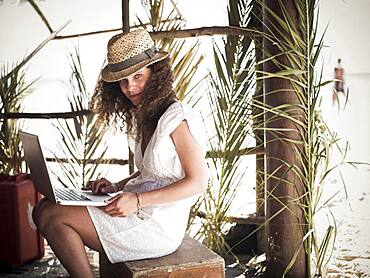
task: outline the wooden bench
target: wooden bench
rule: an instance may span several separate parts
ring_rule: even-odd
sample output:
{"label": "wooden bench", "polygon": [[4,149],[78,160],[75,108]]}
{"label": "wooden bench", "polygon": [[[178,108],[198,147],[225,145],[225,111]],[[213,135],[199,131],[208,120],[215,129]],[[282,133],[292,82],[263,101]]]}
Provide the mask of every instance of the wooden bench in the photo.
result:
{"label": "wooden bench", "polygon": [[115,277],[126,278],[141,278],[145,277],[160,278],[196,278],[200,277],[217,278],[225,278],[224,267],[224,262],[223,258],[186,234],[180,247],[173,254],[158,258],[133,261],[118,263],[114,264],[110,263],[104,252],[99,255],[100,273],[101,278]]}

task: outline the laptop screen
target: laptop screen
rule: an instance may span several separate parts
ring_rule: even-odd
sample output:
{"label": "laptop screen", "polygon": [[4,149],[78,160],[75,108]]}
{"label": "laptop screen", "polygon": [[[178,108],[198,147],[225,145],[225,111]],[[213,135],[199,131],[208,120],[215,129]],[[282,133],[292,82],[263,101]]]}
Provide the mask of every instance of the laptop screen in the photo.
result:
{"label": "laptop screen", "polygon": [[32,179],[36,187],[37,191],[41,193],[51,200],[55,201],[55,197],[53,189],[42,151],[39,141],[38,137],[39,136],[21,131],[19,133],[22,144],[24,149],[24,153],[25,159],[30,169]]}

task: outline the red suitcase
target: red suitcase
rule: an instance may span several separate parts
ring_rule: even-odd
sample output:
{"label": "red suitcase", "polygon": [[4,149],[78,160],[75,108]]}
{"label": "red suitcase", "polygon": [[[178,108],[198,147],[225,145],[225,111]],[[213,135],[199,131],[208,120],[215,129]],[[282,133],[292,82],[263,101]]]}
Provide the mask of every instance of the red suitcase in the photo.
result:
{"label": "red suitcase", "polygon": [[4,175],[0,176],[0,213],[1,217],[0,224],[0,263],[12,266],[18,266],[32,260],[44,257],[44,241],[42,237],[35,228],[32,221],[32,210],[36,202],[42,197],[37,192],[31,179],[26,173],[15,176]]}

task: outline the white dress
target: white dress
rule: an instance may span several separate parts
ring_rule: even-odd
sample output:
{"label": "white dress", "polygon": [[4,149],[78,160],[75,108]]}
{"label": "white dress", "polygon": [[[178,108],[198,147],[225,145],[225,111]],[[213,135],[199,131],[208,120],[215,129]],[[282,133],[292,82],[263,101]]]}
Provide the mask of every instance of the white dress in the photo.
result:
{"label": "white dress", "polygon": [[[175,251],[182,242],[187,224],[190,208],[200,195],[196,195],[186,199],[162,205],[148,207],[144,208],[140,218],[135,214],[125,217],[112,217],[96,207],[88,207],[88,210],[106,254],[112,263],[164,256]],[[182,120],[186,120],[193,138],[199,143],[204,151],[205,141],[204,125],[198,114],[194,112],[190,106],[177,101],[168,108],[161,117],[142,157],[141,150],[141,140],[135,142],[129,141],[130,147],[135,149],[135,164],[142,174],[126,183],[125,191],[134,192],[145,192],[168,185],[184,177],[184,172],[170,135],[178,126]]]}

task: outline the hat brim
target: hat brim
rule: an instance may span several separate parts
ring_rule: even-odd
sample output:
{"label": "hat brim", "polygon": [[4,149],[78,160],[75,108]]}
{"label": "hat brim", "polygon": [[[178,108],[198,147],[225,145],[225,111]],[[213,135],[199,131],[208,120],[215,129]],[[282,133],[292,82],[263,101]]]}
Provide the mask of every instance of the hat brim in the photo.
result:
{"label": "hat brim", "polygon": [[164,51],[158,51],[153,58],[143,61],[137,64],[126,69],[120,71],[114,72],[109,71],[108,66],[105,66],[103,70],[102,71],[102,75],[101,77],[103,81],[110,82],[115,82],[128,77],[141,69],[148,66],[152,64],[160,61],[168,57],[169,53],[168,53]]}

